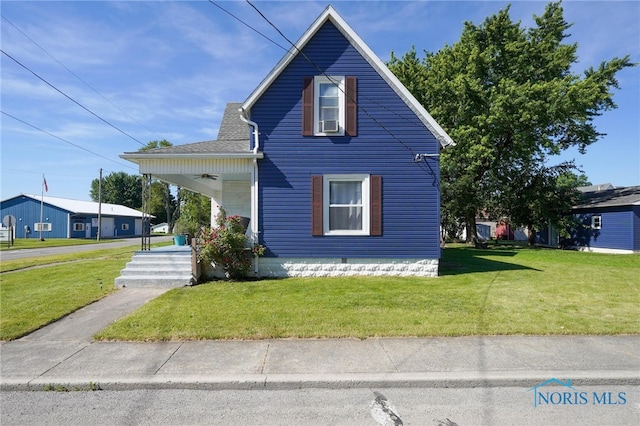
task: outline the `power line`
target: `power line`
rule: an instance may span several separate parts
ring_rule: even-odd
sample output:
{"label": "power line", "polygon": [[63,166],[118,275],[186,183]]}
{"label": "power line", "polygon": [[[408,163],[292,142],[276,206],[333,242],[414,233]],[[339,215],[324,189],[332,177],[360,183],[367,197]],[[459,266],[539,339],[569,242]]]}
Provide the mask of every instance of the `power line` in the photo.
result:
{"label": "power line", "polygon": [[70,96],[66,94],[33,71],[29,68],[7,53],[4,50],[0,49],[1,54],[2,53],[29,72],[55,90],[77,105],[79,106],[103,122],[136,142],[142,146],[147,146],[140,141],[119,128],[81,104]]}
{"label": "power line", "polygon": [[30,127],[46,134],[57,139],[89,153],[119,165],[120,166],[129,168],[133,170],[137,170],[135,168],[125,164],[120,163],[114,160],[71,142],[47,131],[27,122],[16,117],[6,112],[0,110],[0,114],[1,113],[13,119]]}
{"label": "power line", "polygon": [[245,22],[224,8],[213,1],[209,0],[210,3],[226,13],[247,27],[269,41],[275,45],[288,52],[289,50],[284,47],[273,40],[255,28]]}
{"label": "power line", "polygon": [[3,19],[12,26],[26,38],[39,48],[46,54],[67,71],[86,86],[112,106],[116,108],[126,116],[130,119],[135,122],[146,130],[150,133],[160,136],[155,132],[150,129],[143,124],[138,121],[133,117],[117,105],[112,102],[79,76],[66,66],[60,61],[25,33],[11,21],[2,14],[2,19]]}

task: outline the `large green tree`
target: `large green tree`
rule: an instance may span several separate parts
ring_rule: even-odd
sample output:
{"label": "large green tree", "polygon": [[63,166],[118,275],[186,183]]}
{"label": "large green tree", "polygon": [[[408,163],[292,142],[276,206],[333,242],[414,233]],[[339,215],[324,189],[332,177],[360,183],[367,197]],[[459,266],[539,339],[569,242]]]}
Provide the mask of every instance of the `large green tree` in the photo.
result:
{"label": "large green tree", "polygon": [[534,16],[535,26],[527,30],[511,20],[508,7],[489,17],[481,25],[465,22],[460,40],[435,53],[426,52],[421,60],[413,48],[399,59],[392,53],[389,67],[452,137],[457,145],[442,152],[441,160],[442,218],[448,222],[461,221],[468,225],[468,239],[475,235],[475,219],[480,213],[500,211],[518,225],[526,225],[532,230],[548,225],[549,221],[561,223],[563,199],[568,193],[554,185],[560,176],[576,168],[570,163],[551,165],[553,157],[569,147],[577,147],[582,152],[603,135],[596,130],[593,119],[604,111],[615,108],[613,89],[619,87],[615,74],[625,67],[634,66],[628,56],[603,62],[597,68],[589,67],[581,75],[573,72],[577,59],[577,44],[564,43],[570,25],[564,19],[562,6],[558,3],[548,3],[542,16]]}
{"label": "large green tree", "polygon": [[100,201],[107,203],[123,205],[135,209],[140,209],[142,205],[142,194],[141,177],[138,175],[130,175],[124,172],[112,172],[102,178],[102,183],[101,187],[99,178],[95,179],[91,182],[90,196],[92,200],[96,202]]}

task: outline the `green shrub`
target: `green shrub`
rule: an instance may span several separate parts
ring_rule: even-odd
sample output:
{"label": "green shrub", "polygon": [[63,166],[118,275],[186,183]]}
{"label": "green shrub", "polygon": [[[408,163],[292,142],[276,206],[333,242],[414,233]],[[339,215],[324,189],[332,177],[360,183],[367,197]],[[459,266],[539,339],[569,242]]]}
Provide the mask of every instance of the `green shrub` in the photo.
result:
{"label": "green shrub", "polygon": [[199,260],[213,265],[222,269],[228,279],[239,280],[247,278],[251,270],[254,258],[264,254],[265,248],[258,244],[250,244],[249,238],[245,235],[247,225],[244,218],[237,215],[228,216],[222,208],[216,218],[216,226],[212,228],[205,228],[200,238],[201,246],[199,254]]}

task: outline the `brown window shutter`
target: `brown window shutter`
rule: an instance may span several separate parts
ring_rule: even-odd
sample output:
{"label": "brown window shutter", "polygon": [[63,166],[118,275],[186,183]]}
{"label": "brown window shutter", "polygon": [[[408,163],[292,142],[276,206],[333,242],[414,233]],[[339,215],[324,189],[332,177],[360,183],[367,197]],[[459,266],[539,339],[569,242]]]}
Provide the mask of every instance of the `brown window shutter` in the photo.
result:
{"label": "brown window shutter", "polygon": [[314,136],[314,113],[313,109],[314,105],[314,79],[310,77],[305,77],[303,82],[302,101],[302,136]]}
{"label": "brown window shutter", "polygon": [[372,175],[370,178],[370,235],[375,236],[382,236],[382,177],[378,175]]}
{"label": "brown window shutter", "polygon": [[312,236],[322,236],[323,234],[323,176],[312,176]]}
{"label": "brown window shutter", "polygon": [[357,136],[357,82],[356,77],[348,76],[346,78],[346,102],[345,133],[349,136]]}

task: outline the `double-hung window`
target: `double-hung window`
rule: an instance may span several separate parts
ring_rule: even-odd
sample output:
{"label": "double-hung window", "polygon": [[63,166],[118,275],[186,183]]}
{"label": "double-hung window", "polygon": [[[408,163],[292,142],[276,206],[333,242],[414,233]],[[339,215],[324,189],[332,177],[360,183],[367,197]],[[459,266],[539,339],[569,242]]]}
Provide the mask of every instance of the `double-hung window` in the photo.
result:
{"label": "double-hung window", "polygon": [[331,174],[333,175],[312,176],[312,235],[317,236],[350,235],[377,236],[382,235],[382,189],[381,176],[364,174]]}
{"label": "double-hung window", "polygon": [[302,136],[357,136],[357,82],[355,77],[351,76],[321,75],[304,79],[302,98]]}
{"label": "double-hung window", "polygon": [[324,226],[325,234],[348,234],[369,235],[369,175],[325,175],[324,180],[324,190],[323,199],[324,211]]}
{"label": "double-hung window", "polygon": [[592,229],[601,229],[602,227],[602,219],[601,215],[593,215],[591,218],[591,225]]}
{"label": "double-hung window", "polygon": [[316,76],[314,80],[314,93],[316,93],[314,100],[314,133],[317,135],[344,135],[344,112],[345,98],[344,77],[335,76],[331,77],[320,76]]}

